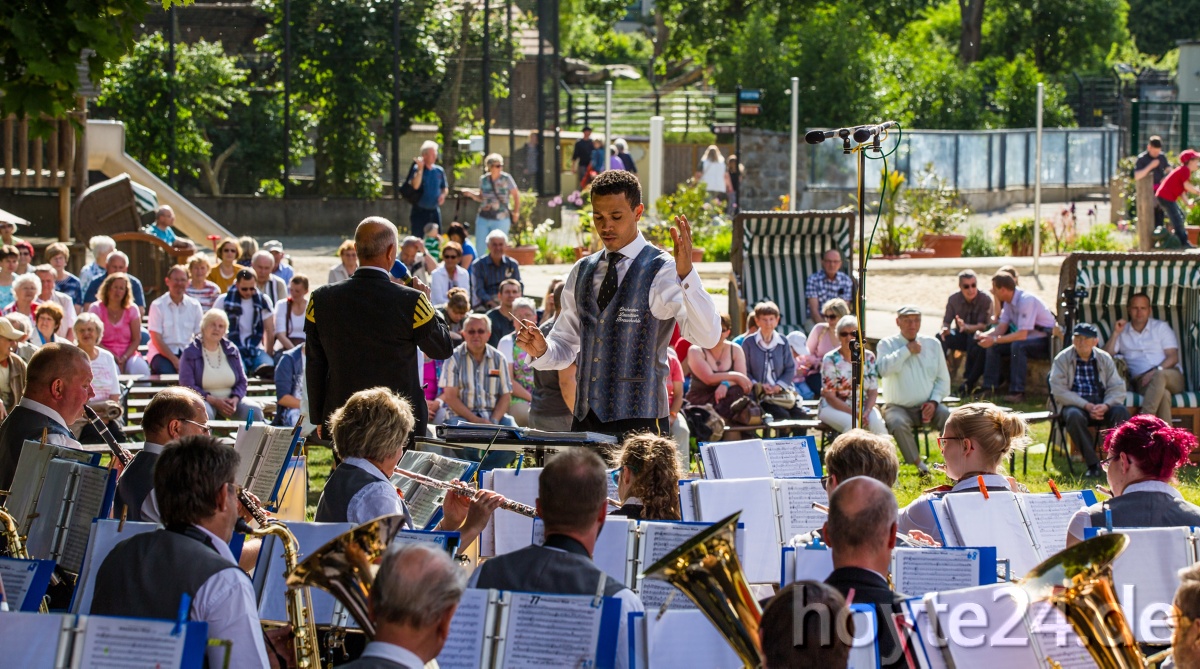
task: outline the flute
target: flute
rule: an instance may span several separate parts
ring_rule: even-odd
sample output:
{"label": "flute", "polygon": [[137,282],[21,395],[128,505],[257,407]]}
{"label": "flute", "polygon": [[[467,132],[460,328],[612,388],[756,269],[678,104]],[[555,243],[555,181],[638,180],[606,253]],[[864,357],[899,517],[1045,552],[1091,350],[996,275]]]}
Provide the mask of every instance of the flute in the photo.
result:
{"label": "flute", "polygon": [[114,457],[118,460],[122,468],[127,467],[133,458],[133,455],[119,444],[107,428],[105,424],[98,414],[89,406],[85,404],[84,409],[85,414],[91,424],[100,435],[112,452]]}
{"label": "flute", "polygon": [[[474,498],[478,490],[470,487],[461,482],[449,482],[443,481],[401,468],[396,467],[393,472],[424,485],[445,490],[452,493],[467,497]],[[499,507],[531,518],[537,518],[537,513],[534,507],[510,500],[506,500]]]}

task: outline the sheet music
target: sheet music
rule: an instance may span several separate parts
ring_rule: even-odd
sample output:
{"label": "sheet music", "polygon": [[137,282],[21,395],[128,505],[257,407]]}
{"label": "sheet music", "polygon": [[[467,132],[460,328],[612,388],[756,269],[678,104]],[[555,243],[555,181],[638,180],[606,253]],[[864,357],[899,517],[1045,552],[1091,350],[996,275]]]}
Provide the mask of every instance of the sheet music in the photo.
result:
{"label": "sheet music", "polygon": [[818,469],[820,463],[814,463],[812,455],[815,449],[815,438],[811,436],[786,438],[764,440],[763,444],[772,476],[776,478],[820,477]]}
{"label": "sheet music", "polygon": [[109,474],[109,470],[68,460],[52,460],[48,466],[42,493],[36,506],[37,517],[31,527],[27,545],[30,555],[36,558],[56,560],[60,567],[73,573],[80,573],[93,520],[99,515],[103,507]]}
{"label": "sheet music", "polygon": [[1082,491],[1061,492],[1061,501],[1054,494],[1027,494],[1015,496],[1025,514],[1032,537],[1038,546],[1040,558],[1046,559],[1066,548],[1067,531],[1071,519],[1076,512],[1086,507]]}
{"label": "sheet music", "polygon": [[785,542],[798,535],[806,534],[823,526],[828,516],[813,507],[813,502],[828,506],[828,494],[822,486],[820,478],[805,479],[775,479],[778,495],[778,504],[782,525],[781,539]]}
{"label": "sheet music", "polygon": [[[533,519],[516,513],[502,511],[494,514],[489,522],[495,529],[495,555],[502,555],[531,545]],[[492,470],[494,490],[509,499],[533,506],[538,494],[538,480],[541,472],[541,468],[522,468],[519,472],[514,469],[504,469]]]}
{"label": "sheet music", "polygon": [[40,561],[18,559],[0,556],[0,582],[3,586],[5,598],[11,610],[18,610],[22,609],[30,587],[38,571],[40,565],[51,563]]}
{"label": "sheet music", "polygon": [[477,669],[482,666],[482,659],[487,631],[486,626],[489,597],[493,591],[476,589],[466,589],[463,594],[451,622],[449,633],[445,644],[437,658],[438,665],[444,669]]}
{"label": "sheet music", "polygon": [[[479,557],[492,557],[496,555],[494,515],[492,520],[491,518],[479,536]],[[482,481],[481,487],[494,490],[494,479],[492,469],[483,473],[480,477]]]}
{"label": "sheet music", "polygon": [[691,479],[679,480],[681,520],[685,522],[692,522],[696,520],[694,490]]}
{"label": "sheet music", "polygon": [[711,470],[706,470],[706,479],[731,479],[772,477],[771,468],[761,439],[749,439],[747,440],[713,442],[704,444],[710,451]]}
{"label": "sheet music", "polygon": [[135,535],[156,530],[157,524],[145,522],[126,522],[122,529],[120,520],[98,519],[92,522],[89,534],[88,546],[71,607],[71,613],[89,614],[97,573],[104,560],[116,544]]}
{"label": "sheet music", "polygon": [[947,509],[943,498],[935,498],[926,501],[929,505],[941,531],[941,536],[934,539],[940,539],[943,546],[950,547],[957,547],[963,545],[961,540],[958,536],[951,518]]}
{"label": "sheet music", "polygon": [[555,667],[580,667],[595,666],[603,607],[594,606],[594,597],[519,593],[509,593],[509,610],[504,657],[499,665],[503,669]]}
{"label": "sheet music", "polygon": [[[664,522],[640,522],[639,527],[640,536],[639,551],[639,574],[647,569],[673,550],[709,526],[705,524],[691,524]],[[637,578],[636,590],[647,612],[657,612],[672,592],[677,593],[670,605],[669,610],[695,609],[695,605],[672,585],[662,580]]]}
{"label": "sheet music", "polygon": [[94,454],[57,445],[50,444],[42,445],[40,441],[26,440],[23,444],[13,479],[10,493],[3,505],[16,521],[19,531],[23,534],[28,534],[33,518],[28,517],[33,513],[41,491],[49,462],[54,458],[90,464],[95,464],[99,460]]}
{"label": "sheet music", "polygon": [[[947,649],[956,667],[965,668],[980,667],[1041,667],[1045,665],[1035,645],[1031,642],[1026,620],[1028,597],[1011,584],[1001,583],[972,588],[928,594],[924,599],[927,614],[937,617],[938,625],[947,641]],[[955,610],[958,616],[951,621]],[[976,611],[966,613],[970,608]]]}
{"label": "sheet music", "polygon": [[746,551],[741,557],[747,580],[752,583],[775,583],[779,577],[779,550],[782,544],[779,534],[780,530],[776,517],[776,503],[773,478],[702,481],[694,482],[699,521],[715,522],[741,510],[740,522],[745,525]]}
{"label": "sheet music", "polygon": [[74,616],[63,614],[41,614],[30,612],[0,612],[0,646],[3,650],[3,659],[5,667],[54,667],[60,637],[64,624],[71,624],[66,619],[74,620]]}
{"label": "sheet music", "polygon": [[812,580],[823,582],[827,579],[834,569],[831,550],[805,547],[796,547],[795,554],[793,581],[806,580]]}
{"label": "sheet music", "polygon": [[980,551],[973,549],[897,548],[893,552],[893,565],[892,574],[895,591],[915,597],[931,592],[961,589],[980,585]]}
{"label": "sheet music", "polygon": [[[427,474],[431,465],[433,453],[410,450],[406,450],[397,466],[408,471],[423,474]],[[394,473],[390,478],[392,483],[400,490],[407,503],[422,486],[414,480]]]}
{"label": "sheet music", "polygon": [[876,640],[879,623],[875,606],[870,604],[851,604],[855,632],[854,639],[849,654],[847,669],[877,669],[879,665],[879,659],[878,646]]}
{"label": "sheet music", "polygon": [[237,480],[242,482],[246,489],[265,503],[270,501],[288,458],[295,435],[295,429],[291,427],[275,427],[263,424],[256,424],[248,428],[240,428],[234,447],[241,457],[237,475]]}
{"label": "sheet music", "polygon": [[84,625],[85,629],[81,639],[82,649],[76,648],[76,657],[81,657],[79,666],[95,669],[158,669],[162,667],[176,667],[181,666],[186,634],[171,634],[176,624],[168,621],[92,616],[88,616]]}
{"label": "sheet music", "polygon": [[902,607],[906,621],[910,627],[916,631],[919,644],[913,647],[920,669],[948,669],[940,646],[938,645],[936,631],[924,606],[921,598],[910,598],[903,603]]}
{"label": "sheet music", "polygon": [[[432,486],[422,485],[399,474],[393,476],[417,484],[412,493],[404,495],[414,526],[423,529],[428,529],[436,515],[440,510],[448,491]],[[425,469],[423,473],[432,478],[447,482],[460,479],[471,466],[471,462],[452,459],[429,453],[423,463]]]}
{"label": "sheet music", "polygon": [[1078,635],[1058,609],[1046,600],[1031,603],[1028,616],[1030,623],[1031,637],[1036,640],[1042,656],[1048,657],[1058,663],[1060,669],[1095,669],[1097,665]]}
{"label": "sheet music", "polygon": [[976,491],[946,495],[943,499],[958,534],[965,546],[996,546],[998,559],[1009,559],[1013,574],[1018,575],[1026,574],[1041,562],[1028,526],[1013,493],[1005,491],[989,491],[988,499]]}
{"label": "sheet music", "polygon": [[[1112,566],[1114,587],[1127,619],[1131,624],[1136,639],[1140,642],[1169,643],[1170,631],[1161,625],[1165,612],[1169,611],[1180,582],[1177,575],[1178,571],[1193,564],[1192,547],[1190,540],[1191,527],[1167,527],[1163,528],[1121,528],[1120,533],[1128,535],[1130,542],[1125,551],[1115,559]],[[1141,625],[1144,617],[1154,619],[1158,624]]]}
{"label": "sheet music", "polygon": [[660,617],[657,612],[648,610],[643,619],[645,621],[648,668],[669,667],[740,668],[743,664],[727,642],[700,610],[694,608],[690,610],[669,610]]}

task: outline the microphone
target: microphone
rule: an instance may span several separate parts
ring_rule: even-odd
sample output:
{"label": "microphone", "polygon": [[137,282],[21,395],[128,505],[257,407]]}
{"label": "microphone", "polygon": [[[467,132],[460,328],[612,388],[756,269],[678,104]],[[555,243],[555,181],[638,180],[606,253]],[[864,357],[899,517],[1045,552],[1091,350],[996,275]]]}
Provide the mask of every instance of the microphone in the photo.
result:
{"label": "microphone", "polygon": [[805,136],[805,142],[811,145],[822,143],[825,139],[833,137],[836,135],[836,131],[827,131],[816,130],[808,132]]}
{"label": "microphone", "polygon": [[889,121],[873,126],[860,126],[854,130],[853,138],[856,143],[863,143],[891,128],[896,127],[897,123],[893,121]]}

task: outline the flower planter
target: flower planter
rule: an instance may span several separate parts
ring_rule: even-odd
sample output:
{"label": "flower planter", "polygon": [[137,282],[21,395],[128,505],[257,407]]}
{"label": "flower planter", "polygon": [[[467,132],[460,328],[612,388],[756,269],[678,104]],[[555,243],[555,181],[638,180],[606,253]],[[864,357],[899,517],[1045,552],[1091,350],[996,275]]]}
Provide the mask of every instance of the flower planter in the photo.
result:
{"label": "flower planter", "polygon": [[933,251],[932,257],[943,258],[956,258],[962,256],[962,249],[965,239],[965,235],[950,234],[944,235],[926,234],[922,236],[922,244],[925,248]]}
{"label": "flower planter", "polygon": [[929,248],[923,248],[919,249],[913,249],[904,254],[911,258],[931,258],[938,257],[936,254],[935,249]]}
{"label": "flower planter", "polygon": [[1011,245],[1011,255],[1015,257],[1027,257],[1033,255],[1033,246],[1032,242],[1020,242]]}
{"label": "flower planter", "polygon": [[1186,226],[1189,240],[1193,246],[1200,245],[1200,226],[1190,226]]}
{"label": "flower planter", "polygon": [[535,265],[538,249],[537,245],[522,245],[520,246],[510,247],[507,252],[508,255],[518,262],[519,265]]}
{"label": "flower planter", "polygon": [[591,252],[589,248],[585,246],[575,246],[574,249],[575,257],[575,261],[578,261],[591,254]]}
{"label": "flower planter", "polygon": [[705,249],[701,248],[693,247],[691,251],[692,253],[692,263],[698,263],[704,260]]}

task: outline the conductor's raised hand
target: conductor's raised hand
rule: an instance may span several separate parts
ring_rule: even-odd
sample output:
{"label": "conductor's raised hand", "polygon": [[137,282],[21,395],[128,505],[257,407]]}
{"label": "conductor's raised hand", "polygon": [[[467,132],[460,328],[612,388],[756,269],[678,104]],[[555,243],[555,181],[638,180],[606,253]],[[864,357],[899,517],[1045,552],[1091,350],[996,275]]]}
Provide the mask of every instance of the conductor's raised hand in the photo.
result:
{"label": "conductor's raised hand", "polygon": [[675,226],[670,230],[673,243],[673,253],[679,278],[683,279],[690,274],[693,268],[692,263],[692,236],[691,225],[685,215],[675,216]]}
{"label": "conductor's raised hand", "polygon": [[547,351],[548,345],[544,335],[534,322],[523,320],[512,317],[512,321],[516,332],[516,339],[521,348],[535,358],[539,358]]}

